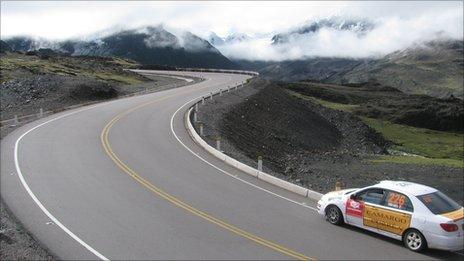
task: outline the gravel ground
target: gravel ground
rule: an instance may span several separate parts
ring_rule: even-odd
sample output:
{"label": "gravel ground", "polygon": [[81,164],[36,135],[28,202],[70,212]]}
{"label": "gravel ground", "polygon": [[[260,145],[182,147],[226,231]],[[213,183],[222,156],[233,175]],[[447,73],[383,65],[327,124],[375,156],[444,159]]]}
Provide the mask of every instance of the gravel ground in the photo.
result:
{"label": "gravel ground", "polygon": [[198,118],[204,125],[205,140],[214,147],[216,137],[221,137],[221,148],[226,154],[256,168],[257,156],[263,156],[264,171],[278,177],[323,193],[333,190],[336,181],[342,181],[349,187],[363,187],[385,179],[413,181],[432,186],[444,192],[461,204],[464,202],[464,178],[462,169],[436,166],[424,166],[404,164],[380,163],[373,163],[369,160],[377,155],[385,154],[390,145],[388,141],[353,115],[348,113],[329,109],[313,103],[299,99],[290,95],[283,89],[261,79],[255,79],[246,87],[222,96],[215,96],[213,101],[209,101],[199,109]]}
{"label": "gravel ground", "polygon": [[[55,260],[58,258],[46,249],[35,239],[9,211],[7,207],[1,199],[0,204],[0,260]],[[9,102],[15,106],[8,107],[8,116],[12,113],[22,115],[42,107],[46,109],[59,108],[77,104],[80,100],[69,100],[63,101],[59,99],[59,95],[67,93],[61,90],[56,92],[52,91],[47,87],[47,95],[55,97],[46,102],[39,97],[30,99],[29,106],[24,106],[23,102]],[[136,85],[124,86],[119,86],[120,91],[118,96],[145,90],[152,92],[164,90],[181,86],[186,84],[186,81],[159,76],[146,75],[154,81]],[[49,76],[35,81],[29,79],[19,82],[21,87],[15,86],[16,89],[25,92],[30,91],[31,85],[38,82],[36,90],[43,90],[47,81],[51,81],[51,85],[58,87],[57,83],[50,80]],[[4,126],[1,131],[1,137],[3,137],[27,122],[22,122],[15,126]],[[2,101],[7,98],[2,88]],[[66,82],[66,78],[63,78],[64,83],[69,84],[66,86],[72,86],[72,83]],[[26,95],[30,95],[30,93],[18,94],[19,97]],[[2,103],[2,115],[4,108]],[[96,98],[91,100],[98,101]],[[58,101],[55,103],[50,101]],[[17,99],[13,97],[13,100]]]}

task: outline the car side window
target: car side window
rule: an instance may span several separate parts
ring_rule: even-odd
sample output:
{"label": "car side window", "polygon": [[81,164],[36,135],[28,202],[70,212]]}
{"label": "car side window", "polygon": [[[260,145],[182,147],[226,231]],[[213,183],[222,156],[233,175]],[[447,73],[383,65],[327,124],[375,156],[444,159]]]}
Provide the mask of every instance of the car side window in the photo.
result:
{"label": "car side window", "polygon": [[375,188],[370,188],[372,189],[368,189],[358,194],[356,198],[359,200],[369,203],[375,204],[382,205],[382,204],[384,200],[385,192],[383,189]]}
{"label": "car side window", "polygon": [[405,195],[404,194],[393,191],[387,191],[387,195],[386,199],[384,203],[385,206],[397,209],[413,212],[413,206],[411,200]]}

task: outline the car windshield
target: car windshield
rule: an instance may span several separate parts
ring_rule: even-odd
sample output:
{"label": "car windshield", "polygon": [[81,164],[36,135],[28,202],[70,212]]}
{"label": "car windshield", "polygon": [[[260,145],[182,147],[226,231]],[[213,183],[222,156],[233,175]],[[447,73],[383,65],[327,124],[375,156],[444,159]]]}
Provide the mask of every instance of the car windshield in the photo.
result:
{"label": "car windshield", "polygon": [[460,205],[439,191],[433,193],[417,196],[417,197],[432,213],[437,214],[442,214],[454,211],[460,209],[461,207]]}

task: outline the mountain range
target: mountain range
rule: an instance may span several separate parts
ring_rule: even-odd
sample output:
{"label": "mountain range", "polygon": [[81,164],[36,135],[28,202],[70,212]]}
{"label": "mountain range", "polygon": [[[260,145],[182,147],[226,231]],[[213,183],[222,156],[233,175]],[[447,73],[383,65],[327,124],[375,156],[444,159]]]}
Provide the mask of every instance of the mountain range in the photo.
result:
{"label": "mountain range", "polygon": [[[15,37],[3,40],[1,49],[25,52],[45,48],[71,55],[112,56],[131,59],[142,64],[194,67],[255,70],[268,79],[282,81],[290,81],[313,80],[338,84],[349,83],[374,82],[393,87],[407,93],[424,94],[439,97],[453,96],[463,98],[463,63],[463,40],[444,39],[415,44],[405,49],[396,51],[382,57],[370,58],[304,57],[298,59],[278,61],[256,60],[243,60],[225,57],[219,50],[228,45],[239,43],[244,46],[255,38],[246,34],[237,32],[226,37],[220,37],[212,31],[206,40],[188,32],[170,32],[161,26],[149,27],[120,31],[101,37],[96,37],[91,40],[69,40],[56,42],[26,37]],[[281,48],[294,41],[304,45],[303,37],[310,36],[322,30],[349,31],[360,37],[374,29],[377,24],[363,19],[342,19],[338,16],[309,22],[290,30],[266,36],[271,47]]]}
{"label": "mountain range", "polygon": [[58,42],[54,42],[26,37],[15,37],[5,40],[5,43],[9,45],[13,50],[25,52],[42,48],[49,48],[53,50],[67,54],[74,55],[113,56],[131,59],[142,64],[151,64],[186,67],[197,67],[220,68],[228,69],[237,67],[238,66],[224,56],[213,46],[207,41],[189,32],[183,32],[176,35],[168,31],[160,26],[155,27],[147,27],[139,29],[121,31],[110,35],[89,41],[79,40],[69,40]]}
{"label": "mountain range", "polygon": [[361,36],[365,33],[371,30],[375,27],[374,23],[370,22],[366,20],[358,19],[343,19],[339,17],[331,17],[309,22],[295,29],[285,32],[276,34],[271,38],[272,44],[276,45],[288,42],[297,38],[318,32],[322,29],[330,29],[338,31],[350,31],[355,33],[359,36]]}
{"label": "mountain range", "polygon": [[454,96],[462,99],[464,95],[463,81],[464,63],[463,40],[442,39],[414,45],[404,50],[397,51],[380,58],[351,59],[345,58],[338,58],[316,57],[298,60],[275,62],[236,60],[243,68],[260,72],[262,76],[274,80],[291,82],[292,81],[310,80],[338,84],[373,82],[398,89],[405,93],[420,94],[443,98]]}

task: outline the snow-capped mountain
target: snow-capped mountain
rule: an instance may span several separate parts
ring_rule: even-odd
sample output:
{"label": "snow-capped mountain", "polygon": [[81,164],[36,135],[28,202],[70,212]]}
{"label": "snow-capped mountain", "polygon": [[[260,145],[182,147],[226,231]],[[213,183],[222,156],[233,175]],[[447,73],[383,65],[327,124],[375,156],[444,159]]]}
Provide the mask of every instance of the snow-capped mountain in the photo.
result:
{"label": "snow-capped mountain", "polygon": [[248,35],[243,33],[234,33],[224,38],[220,37],[215,33],[211,32],[208,38],[209,44],[210,42],[213,46],[218,47],[225,45],[233,44],[242,42],[247,41],[252,39],[253,38]]}
{"label": "snow-capped mountain", "polygon": [[220,37],[215,33],[214,32],[210,32],[210,33],[207,40],[208,40],[209,43],[214,46],[218,46],[224,44],[224,39]]}
{"label": "snow-capped mountain", "polygon": [[246,34],[242,33],[234,33],[230,35],[223,41],[226,43],[234,43],[246,41],[251,39],[251,37]]}
{"label": "snow-capped mountain", "polygon": [[297,38],[303,36],[315,33],[324,28],[340,31],[350,31],[355,33],[361,35],[373,29],[375,25],[371,22],[367,20],[361,19],[345,19],[338,17],[334,17],[330,18],[326,18],[315,21],[309,22],[302,26],[287,32],[277,34],[272,37],[272,44],[280,44],[285,43],[289,41],[293,38]]}

